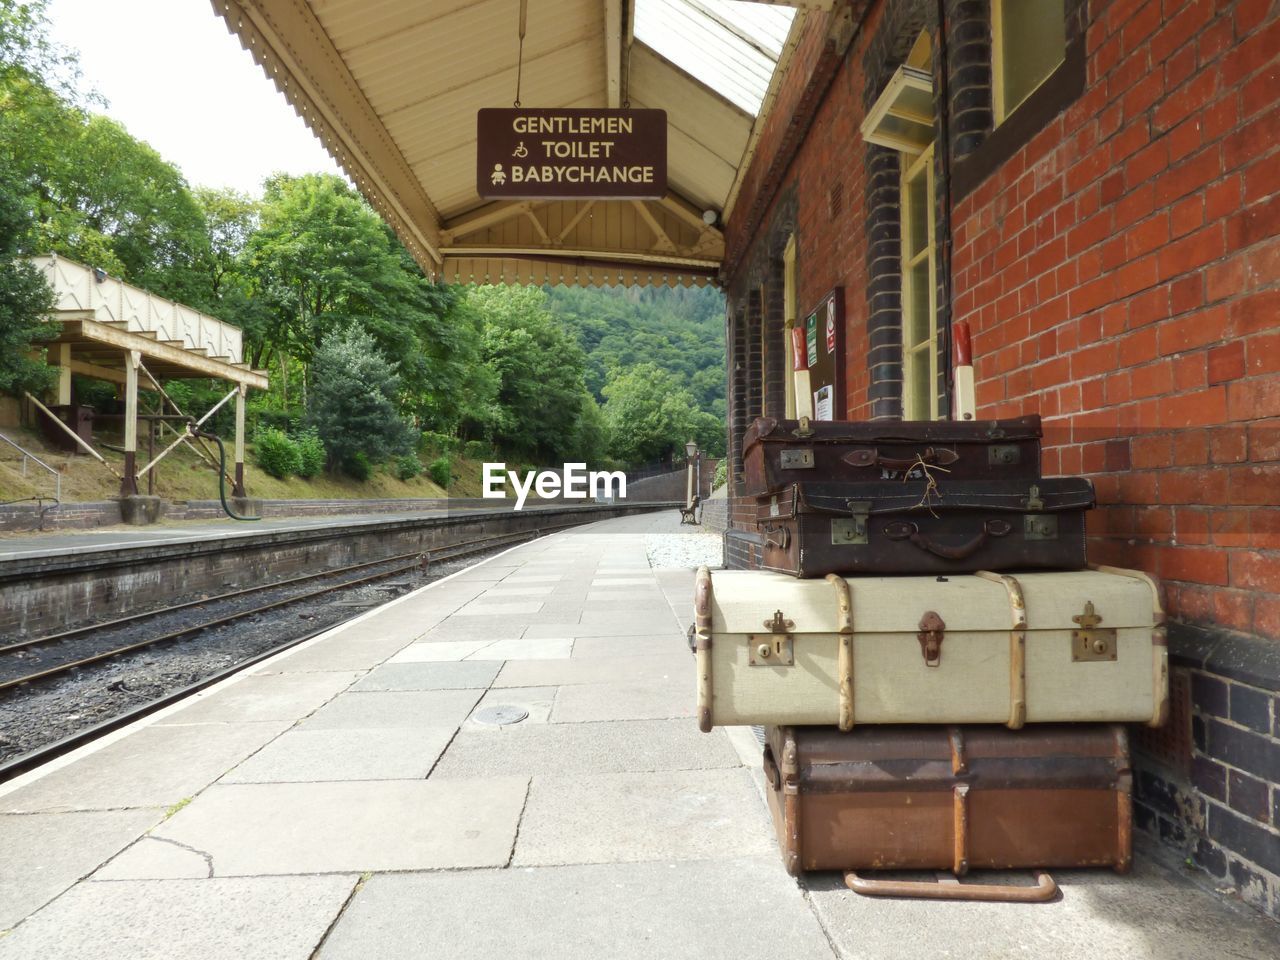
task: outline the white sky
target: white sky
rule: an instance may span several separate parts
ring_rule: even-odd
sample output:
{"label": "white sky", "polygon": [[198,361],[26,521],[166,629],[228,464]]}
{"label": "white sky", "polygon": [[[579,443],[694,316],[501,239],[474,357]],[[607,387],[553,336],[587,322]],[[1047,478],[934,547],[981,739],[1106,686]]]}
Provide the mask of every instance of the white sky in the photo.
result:
{"label": "white sky", "polygon": [[84,86],[98,91],[109,101],[105,112],[180,168],[193,185],[228,187],[258,195],[261,181],[276,170],[290,173],[325,172],[340,173],[338,166],[212,9],[209,0],[52,0],[49,9],[55,40],[78,51]]}

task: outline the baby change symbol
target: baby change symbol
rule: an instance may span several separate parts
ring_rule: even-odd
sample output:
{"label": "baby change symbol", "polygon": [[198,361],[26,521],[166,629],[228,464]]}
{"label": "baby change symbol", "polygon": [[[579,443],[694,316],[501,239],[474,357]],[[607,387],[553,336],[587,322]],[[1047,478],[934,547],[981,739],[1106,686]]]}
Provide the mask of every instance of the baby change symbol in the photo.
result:
{"label": "baby change symbol", "polygon": [[507,178],[501,163],[496,163],[490,178],[493,185],[501,185],[505,183]]}

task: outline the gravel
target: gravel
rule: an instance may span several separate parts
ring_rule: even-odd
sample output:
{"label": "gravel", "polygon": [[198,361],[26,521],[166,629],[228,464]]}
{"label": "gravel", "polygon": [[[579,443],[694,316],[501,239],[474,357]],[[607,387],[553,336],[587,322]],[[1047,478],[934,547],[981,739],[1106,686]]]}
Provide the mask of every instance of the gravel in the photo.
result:
{"label": "gravel", "polygon": [[704,565],[718,569],[722,564],[723,554],[722,539],[719,534],[696,530],[689,532],[653,534],[646,535],[646,547],[649,564],[654,568],[694,568]]}

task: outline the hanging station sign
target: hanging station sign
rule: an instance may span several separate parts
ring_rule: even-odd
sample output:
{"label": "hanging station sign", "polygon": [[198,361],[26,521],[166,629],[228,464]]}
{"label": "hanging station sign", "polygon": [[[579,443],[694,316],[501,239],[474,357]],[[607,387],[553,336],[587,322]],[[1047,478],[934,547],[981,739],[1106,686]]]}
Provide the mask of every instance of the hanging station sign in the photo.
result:
{"label": "hanging station sign", "polygon": [[488,108],[478,111],[477,152],[477,192],[482,199],[660,199],[667,193],[667,118],[664,110],[644,109]]}

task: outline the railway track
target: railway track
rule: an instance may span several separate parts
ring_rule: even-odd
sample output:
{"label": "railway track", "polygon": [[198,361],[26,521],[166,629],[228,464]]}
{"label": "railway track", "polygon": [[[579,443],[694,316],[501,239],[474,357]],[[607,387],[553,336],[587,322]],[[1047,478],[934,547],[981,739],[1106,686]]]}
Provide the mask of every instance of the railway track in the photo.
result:
{"label": "railway track", "polygon": [[[9,677],[0,679],[0,693],[35,682],[55,679],[78,670],[295,604],[331,593],[369,584],[415,570],[425,570],[430,564],[456,559],[534,538],[575,524],[561,524],[534,530],[469,539],[430,550],[399,555],[326,570],[141,612],[113,620],[0,646],[0,657],[42,651],[55,656],[57,647],[84,638],[98,636],[103,641],[101,649],[32,671],[2,671]],[[305,588],[273,600],[118,645],[112,643],[111,634],[187,610],[218,605],[229,601],[300,586]],[[342,579],[345,575],[375,568],[388,567],[368,574]],[[306,584],[323,584],[306,590]]]}

